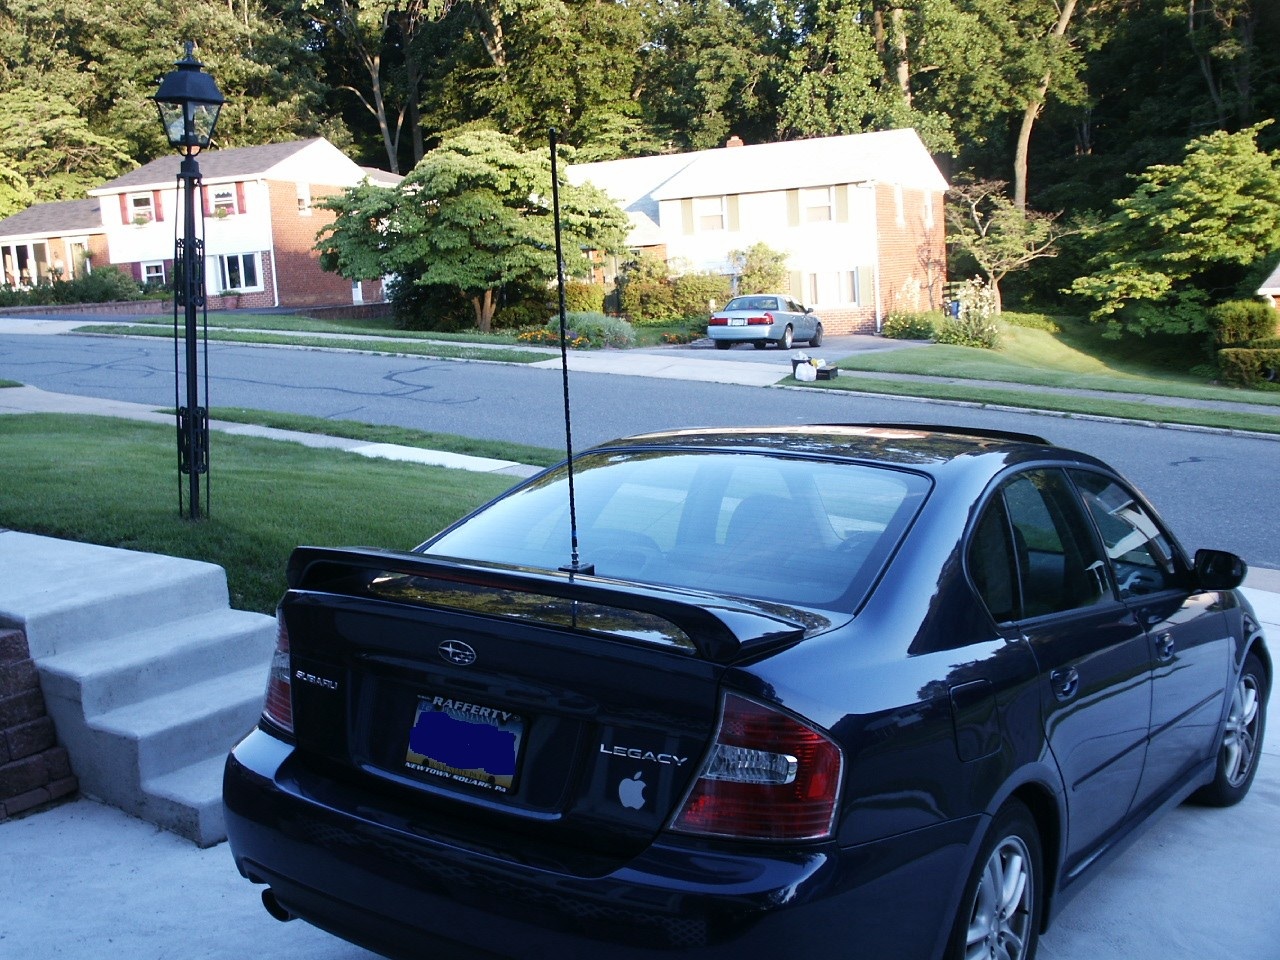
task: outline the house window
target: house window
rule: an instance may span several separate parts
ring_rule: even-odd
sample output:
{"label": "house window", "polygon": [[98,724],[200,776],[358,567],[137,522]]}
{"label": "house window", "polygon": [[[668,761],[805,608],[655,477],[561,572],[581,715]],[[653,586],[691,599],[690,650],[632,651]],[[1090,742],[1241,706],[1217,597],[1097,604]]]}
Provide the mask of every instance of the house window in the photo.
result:
{"label": "house window", "polygon": [[923,191],[923,222],[925,230],[931,230],[934,226],[934,205],[931,191]]}
{"label": "house window", "polygon": [[144,285],[152,288],[164,286],[166,281],[165,272],[165,267],[163,262],[143,262],[142,267]]}
{"label": "house window", "polygon": [[831,187],[801,188],[800,195],[800,202],[803,221],[807,223],[828,222],[834,220],[834,205],[833,191]]}
{"label": "house window", "polygon": [[726,229],[725,197],[703,197],[694,199],[694,216],[698,231],[720,231]]}
{"label": "house window", "polygon": [[300,216],[310,216],[312,212],[312,202],[309,184],[303,183],[296,183],[297,207]]}
{"label": "house window", "polygon": [[236,193],[233,185],[223,185],[212,188],[211,193],[211,209],[214,216],[221,218],[238,213]]}
{"label": "house window", "polygon": [[131,223],[139,225],[151,222],[156,220],[153,196],[148,193],[144,194],[132,195],[128,198],[128,207]]}
{"label": "house window", "polygon": [[255,253],[226,255],[218,257],[220,291],[235,290],[259,290],[263,289],[260,277],[260,266],[259,255]]}
{"label": "house window", "polygon": [[901,227],[905,226],[905,216],[904,195],[902,185],[894,185],[894,192],[895,217],[897,225]]}

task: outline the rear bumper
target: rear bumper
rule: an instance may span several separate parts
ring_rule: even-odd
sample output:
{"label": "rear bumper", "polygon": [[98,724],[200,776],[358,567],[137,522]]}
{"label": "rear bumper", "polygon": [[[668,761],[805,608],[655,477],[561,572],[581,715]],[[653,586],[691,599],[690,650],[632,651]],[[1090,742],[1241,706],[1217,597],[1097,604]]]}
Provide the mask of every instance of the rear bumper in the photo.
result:
{"label": "rear bumper", "polygon": [[688,951],[700,958],[778,955],[818,956],[840,941],[857,944],[859,958],[930,959],[938,954],[954,913],[975,824],[959,821],[874,844],[844,849],[832,845],[783,852],[756,845],[731,848],[675,838],[651,845],[642,855],[602,876],[579,876],[458,847],[415,830],[395,830],[363,813],[300,789],[288,770],[292,747],[258,730],[238,746],[227,761],[224,783],[227,830],[237,866],[249,880],[270,885],[278,901],[292,913],[343,938],[391,956],[542,957],[624,960]]}
{"label": "rear bumper", "polygon": [[726,326],[708,326],[708,337],[713,341],[718,340],[732,342],[774,341],[783,335],[786,326],[775,325],[767,327],[759,325],[734,327]]}

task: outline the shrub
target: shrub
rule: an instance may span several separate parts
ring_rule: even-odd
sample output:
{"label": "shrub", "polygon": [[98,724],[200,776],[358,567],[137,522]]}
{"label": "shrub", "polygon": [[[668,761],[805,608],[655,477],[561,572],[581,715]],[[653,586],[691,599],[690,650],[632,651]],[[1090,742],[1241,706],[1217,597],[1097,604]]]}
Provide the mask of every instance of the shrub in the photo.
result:
{"label": "shrub", "polygon": [[[633,327],[625,320],[596,312],[566,312],[566,329],[568,345],[575,348],[588,347],[629,347],[636,341]],[[532,331],[518,335],[521,341],[559,344],[560,320],[556,317],[547,322],[541,330],[546,332]]]}
{"label": "shrub", "polygon": [[1234,300],[1218,304],[1209,310],[1209,324],[1218,347],[1232,346],[1275,335],[1280,314],[1273,306],[1260,300]]}
{"label": "shrub", "polygon": [[946,319],[942,311],[929,311],[927,312],[893,312],[888,315],[882,325],[881,332],[884,337],[894,339],[917,340],[930,340],[934,338],[937,327]]}
{"label": "shrub", "polygon": [[1276,346],[1261,348],[1228,348],[1217,351],[1218,364],[1222,379],[1227,383],[1250,388],[1280,388],[1280,365],[1280,342]]}
{"label": "shrub", "polygon": [[1000,315],[1001,320],[1008,325],[1022,328],[1042,330],[1051,333],[1061,333],[1061,327],[1053,318],[1047,315],[1038,313],[1004,311]]}
{"label": "shrub", "polygon": [[417,284],[408,278],[396,276],[386,284],[386,295],[392,306],[394,323],[399,329],[444,332],[464,330],[475,326],[475,313],[470,303],[456,288],[445,286],[426,286]]}
{"label": "shrub", "polygon": [[705,273],[692,273],[677,277],[672,281],[673,307],[676,318],[683,319],[709,316],[710,308],[709,304],[713,300],[719,305],[723,305],[730,297],[731,291],[730,279],[724,275]]}
{"label": "shrub", "polygon": [[565,296],[566,312],[603,313],[606,290],[604,285],[580,281],[568,281],[565,285]]}
{"label": "shrub", "polygon": [[23,306],[130,301],[143,299],[143,288],[136,280],[115,266],[102,266],[91,273],[82,275],[70,280],[55,279],[51,282],[42,282],[29,289],[4,288],[0,303],[4,306]]}
{"label": "shrub", "polygon": [[936,341],[941,344],[957,345],[987,349],[996,349],[999,345],[999,330],[995,320],[995,298],[991,291],[980,278],[975,277],[963,284],[957,296],[960,306],[958,317],[946,315],[936,331]]}
{"label": "shrub", "polygon": [[646,280],[630,280],[620,288],[620,304],[622,313],[632,322],[638,325],[663,325],[677,318],[672,287],[664,281]]}

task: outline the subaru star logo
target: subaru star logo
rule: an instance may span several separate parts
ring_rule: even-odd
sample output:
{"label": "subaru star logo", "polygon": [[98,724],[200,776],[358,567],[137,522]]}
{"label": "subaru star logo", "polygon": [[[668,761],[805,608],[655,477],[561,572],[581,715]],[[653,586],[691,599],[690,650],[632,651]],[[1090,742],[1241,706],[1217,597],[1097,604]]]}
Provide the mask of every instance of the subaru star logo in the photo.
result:
{"label": "subaru star logo", "polygon": [[476,659],[476,654],[473,648],[467,644],[459,641],[448,640],[440,644],[438,650],[441,657],[452,664],[465,666],[474,663]]}

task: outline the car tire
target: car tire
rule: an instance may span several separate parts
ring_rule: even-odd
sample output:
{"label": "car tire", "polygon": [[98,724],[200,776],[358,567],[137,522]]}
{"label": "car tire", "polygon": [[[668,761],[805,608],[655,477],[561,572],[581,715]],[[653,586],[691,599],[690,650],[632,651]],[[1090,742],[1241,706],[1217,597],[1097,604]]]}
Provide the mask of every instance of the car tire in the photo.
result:
{"label": "car tire", "polygon": [[811,347],[818,347],[821,345],[823,338],[823,327],[821,323],[818,323],[815,328],[813,335],[809,338],[808,345]]}
{"label": "car tire", "polygon": [[946,956],[948,960],[967,960],[974,957],[998,957],[1007,960],[1033,960],[1038,944],[1042,905],[1043,861],[1039,830],[1027,806],[1012,799],[1002,807],[990,824],[964,891]]}
{"label": "car tire", "polygon": [[752,342],[754,349],[764,349],[768,346],[768,341],[764,340],[756,340]]}
{"label": "car tire", "polygon": [[725,340],[716,340],[714,343],[717,350],[727,350],[732,346],[732,342]]}
{"label": "car tire", "polygon": [[1248,792],[1255,776],[1264,735],[1268,693],[1267,678],[1262,662],[1256,654],[1250,653],[1246,658],[1231,694],[1231,703],[1225,723],[1213,781],[1192,795],[1191,801],[1209,806],[1226,807],[1238,803]]}
{"label": "car tire", "polygon": [[778,347],[782,349],[791,349],[793,341],[793,328],[787,324],[782,336],[777,341]]}

